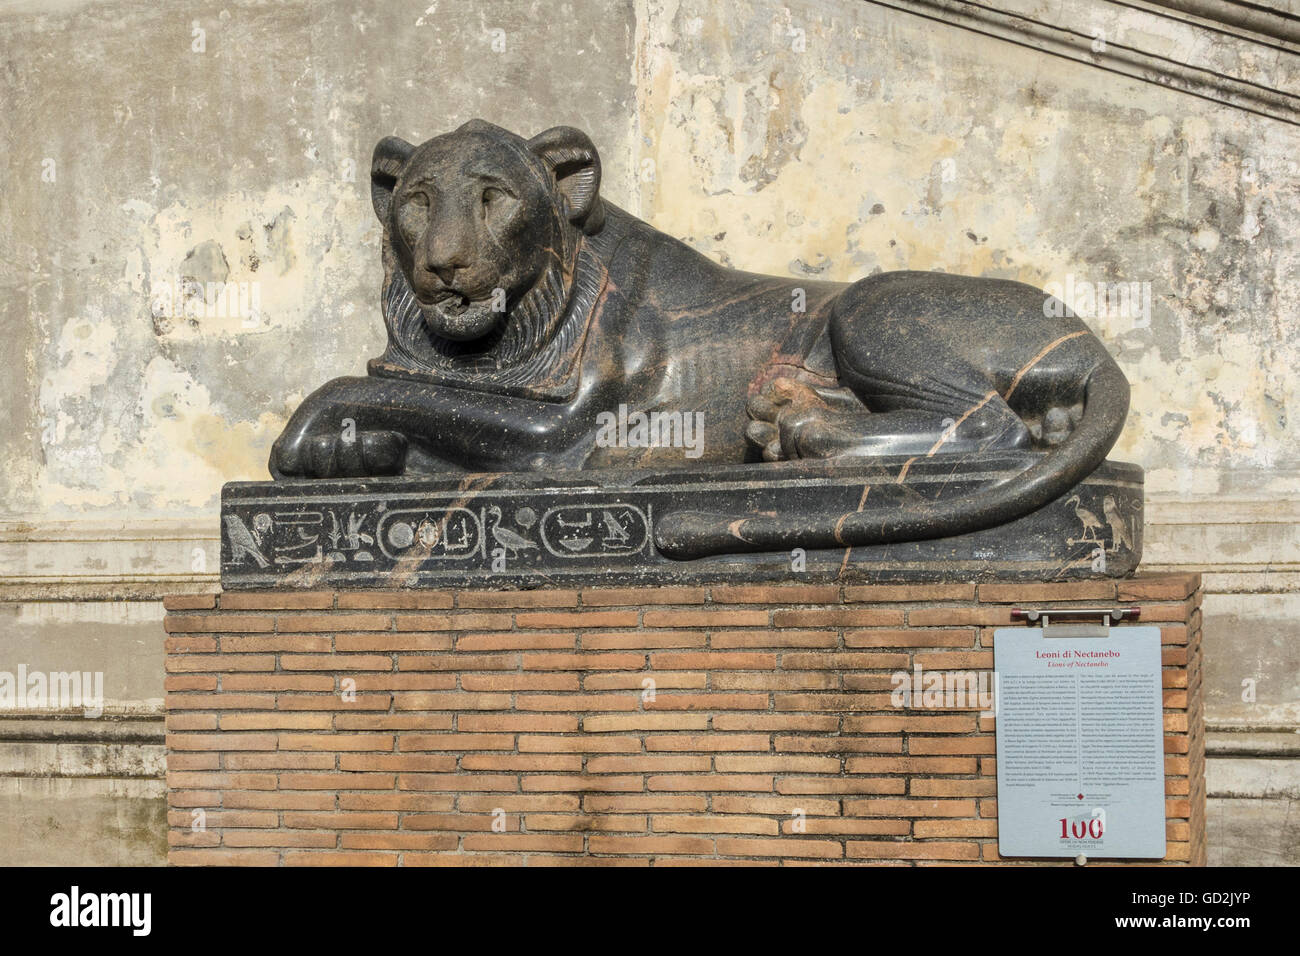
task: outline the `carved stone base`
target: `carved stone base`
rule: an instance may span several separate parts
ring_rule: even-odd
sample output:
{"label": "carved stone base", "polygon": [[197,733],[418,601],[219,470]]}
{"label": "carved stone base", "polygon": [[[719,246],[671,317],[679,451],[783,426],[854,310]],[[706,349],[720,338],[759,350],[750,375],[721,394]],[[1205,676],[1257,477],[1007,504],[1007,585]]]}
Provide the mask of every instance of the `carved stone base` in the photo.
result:
{"label": "carved stone base", "polygon": [[853,464],[810,461],[673,470],[454,475],[443,477],[226,484],[222,493],[222,586],[227,589],[281,587],[297,588],[518,587],[777,581],[907,581],[1002,578],[1041,580],[1127,576],[1140,561],[1143,524],[1143,472],[1135,465],[1109,461],[1059,500],[1010,524],[966,535],[888,545],[803,551],[795,543],[780,552],[675,560],[662,553],[655,542],[655,522],[681,510],[736,516],[817,514],[828,516],[966,496],[1018,474],[1040,457],[1028,452],[955,457],[891,458]]}

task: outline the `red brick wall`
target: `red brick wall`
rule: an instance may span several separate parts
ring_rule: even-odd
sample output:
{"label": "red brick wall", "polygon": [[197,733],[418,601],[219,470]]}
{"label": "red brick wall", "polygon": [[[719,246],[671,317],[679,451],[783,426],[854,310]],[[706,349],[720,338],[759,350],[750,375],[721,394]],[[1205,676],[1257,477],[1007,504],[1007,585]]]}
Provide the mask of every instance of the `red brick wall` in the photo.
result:
{"label": "red brick wall", "polygon": [[1204,728],[1200,699],[1200,580],[1193,574],[1071,584],[780,586],[463,592],[238,592],[170,598],[167,603],[167,745],[172,864],[331,865],[854,863],[997,862],[994,722],[976,709],[898,710],[889,701],[894,671],[991,669],[993,629],[1009,624],[1013,605],[1138,603],[1143,622],[1161,625],[1164,644],[1168,862],[1204,863]]}

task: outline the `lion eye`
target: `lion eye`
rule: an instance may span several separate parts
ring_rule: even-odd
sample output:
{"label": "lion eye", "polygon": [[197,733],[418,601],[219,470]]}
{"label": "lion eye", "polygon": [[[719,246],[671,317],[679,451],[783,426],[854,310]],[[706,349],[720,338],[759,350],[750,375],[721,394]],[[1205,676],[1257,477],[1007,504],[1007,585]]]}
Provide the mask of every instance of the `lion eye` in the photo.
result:
{"label": "lion eye", "polygon": [[504,197],[505,193],[500,189],[493,187],[486,187],[482,194],[482,201],[485,206],[490,205],[494,202]]}
{"label": "lion eye", "polygon": [[415,194],[406,199],[396,210],[396,223],[401,233],[408,244],[414,242],[416,238],[423,233],[428,223],[430,214],[428,197],[421,194]]}

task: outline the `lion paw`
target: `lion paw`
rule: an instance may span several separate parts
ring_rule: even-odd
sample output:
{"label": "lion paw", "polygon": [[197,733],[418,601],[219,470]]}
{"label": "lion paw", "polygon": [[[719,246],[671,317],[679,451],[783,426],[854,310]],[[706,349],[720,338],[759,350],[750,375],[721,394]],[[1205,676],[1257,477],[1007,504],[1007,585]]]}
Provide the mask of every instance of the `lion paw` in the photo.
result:
{"label": "lion paw", "polygon": [[274,476],[320,478],[393,476],[402,473],[408,448],[407,439],[401,433],[390,431],[365,431],[352,435],[334,432],[302,436],[299,440],[291,444],[276,443],[272,450],[270,469]]}
{"label": "lion paw", "polygon": [[749,401],[747,408],[751,420],[746,429],[746,438],[761,449],[764,460],[773,461],[831,457],[852,446],[859,433],[853,424],[869,413],[853,393],[845,388],[827,388],[809,385],[789,377],[775,378]]}

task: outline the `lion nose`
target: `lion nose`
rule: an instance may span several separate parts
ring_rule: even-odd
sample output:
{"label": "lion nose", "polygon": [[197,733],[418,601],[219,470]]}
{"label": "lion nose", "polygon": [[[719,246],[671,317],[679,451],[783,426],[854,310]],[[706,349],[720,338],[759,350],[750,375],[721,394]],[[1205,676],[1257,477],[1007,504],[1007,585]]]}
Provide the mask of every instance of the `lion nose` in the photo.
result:
{"label": "lion nose", "polygon": [[424,272],[434,274],[444,286],[452,286],[457,273],[468,268],[471,263],[472,236],[455,222],[444,222],[438,228],[430,230],[423,245],[420,267]]}
{"label": "lion nose", "polygon": [[421,259],[420,267],[425,273],[435,275],[443,286],[452,286],[458,275],[462,275],[471,267],[471,257],[463,243],[442,242],[430,243]]}

